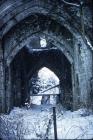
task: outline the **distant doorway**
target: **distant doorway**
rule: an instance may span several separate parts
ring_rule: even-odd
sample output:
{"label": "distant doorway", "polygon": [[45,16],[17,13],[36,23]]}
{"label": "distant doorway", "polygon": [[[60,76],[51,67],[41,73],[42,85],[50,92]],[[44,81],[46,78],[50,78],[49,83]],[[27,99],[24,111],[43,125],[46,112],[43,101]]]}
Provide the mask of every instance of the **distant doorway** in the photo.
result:
{"label": "distant doorway", "polygon": [[34,75],[33,76],[31,79],[30,84],[31,84],[30,95],[30,102],[33,104],[41,105],[42,104],[56,104],[58,102],[59,88],[59,79],[55,74],[54,72],[53,72],[49,69],[45,67],[42,68]]}

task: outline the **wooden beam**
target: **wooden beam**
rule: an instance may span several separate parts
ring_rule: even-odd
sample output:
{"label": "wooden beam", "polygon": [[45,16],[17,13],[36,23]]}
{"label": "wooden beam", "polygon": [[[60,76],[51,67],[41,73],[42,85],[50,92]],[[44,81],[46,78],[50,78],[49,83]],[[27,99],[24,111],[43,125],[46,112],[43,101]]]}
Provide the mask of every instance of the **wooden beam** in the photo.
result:
{"label": "wooden beam", "polygon": [[39,94],[33,94],[29,96],[37,96],[50,95],[59,95],[57,94],[41,94],[44,93],[52,89],[60,86],[59,84],[57,85],[56,85],[52,87],[50,87],[50,88],[45,90]]}
{"label": "wooden beam", "polygon": [[60,95],[58,94],[33,94],[29,96],[45,96],[56,95]]}
{"label": "wooden beam", "polygon": [[60,86],[59,84],[57,85],[56,85],[52,87],[50,87],[50,88],[45,90],[42,92],[41,93],[47,92],[48,91],[52,89]]}

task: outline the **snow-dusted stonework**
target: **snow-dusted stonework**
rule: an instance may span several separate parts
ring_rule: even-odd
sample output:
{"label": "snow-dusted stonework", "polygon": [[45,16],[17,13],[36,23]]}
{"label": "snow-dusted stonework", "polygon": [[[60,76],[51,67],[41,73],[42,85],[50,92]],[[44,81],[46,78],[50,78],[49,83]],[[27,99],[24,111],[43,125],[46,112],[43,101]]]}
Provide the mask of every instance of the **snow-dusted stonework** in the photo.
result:
{"label": "snow-dusted stonework", "polygon": [[[93,28],[93,0],[0,0],[0,139],[6,140],[10,140],[37,139],[54,139],[54,126],[53,119],[55,115],[53,115],[53,108],[55,105],[56,111],[56,119],[57,127],[58,139],[93,139],[93,32],[92,34]],[[54,72],[50,75],[47,70]],[[55,74],[56,78],[53,78]]]}
{"label": "snow-dusted stonework", "polygon": [[[83,0],[83,22],[81,18],[82,14],[80,11],[80,6],[76,7],[71,5],[68,5],[62,1],[48,0],[49,1],[37,0],[14,0],[16,1],[9,0],[0,2],[0,63],[0,112],[8,112],[15,106],[19,106],[23,105],[26,98],[29,98],[28,83],[33,73],[45,66],[49,68],[56,73],[60,81],[61,89],[60,99],[64,106],[68,108],[70,105],[70,108],[75,109],[85,106],[89,108],[93,106],[92,104],[93,100],[92,95],[93,97],[93,54],[92,41],[93,43],[92,34],[92,6],[91,8],[92,2],[87,0],[85,1]],[[45,37],[47,41],[47,47],[40,49],[40,38]],[[76,0],[76,4],[80,5],[79,2],[80,1]],[[84,33],[83,30],[83,23],[84,25]],[[62,74],[64,75],[62,78]]]}

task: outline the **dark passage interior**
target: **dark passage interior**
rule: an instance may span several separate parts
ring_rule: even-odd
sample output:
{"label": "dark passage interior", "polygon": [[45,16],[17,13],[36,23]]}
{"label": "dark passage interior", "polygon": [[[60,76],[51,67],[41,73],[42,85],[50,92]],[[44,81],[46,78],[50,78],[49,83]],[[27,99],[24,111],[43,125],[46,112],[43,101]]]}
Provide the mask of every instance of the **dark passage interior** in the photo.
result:
{"label": "dark passage interior", "polygon": [[71,69],[71,65],[67,59],[64,55],[59,49],[55,48],[41,49],[37,51],[37,48],[35,51],[35,49],[31,51],[26,47],[23,47],[15,57],[10,65],[11,73],[11,106],[24,106],[26,101],[28,101],[29,103],[30,98],[29,81],[33,76],[35,74],[43,67],[47,67],[48,68],[56,74],[59,79],[60,83],[60,95],[59,100],[66,108],[71,109],[72,107],[72,88]]}

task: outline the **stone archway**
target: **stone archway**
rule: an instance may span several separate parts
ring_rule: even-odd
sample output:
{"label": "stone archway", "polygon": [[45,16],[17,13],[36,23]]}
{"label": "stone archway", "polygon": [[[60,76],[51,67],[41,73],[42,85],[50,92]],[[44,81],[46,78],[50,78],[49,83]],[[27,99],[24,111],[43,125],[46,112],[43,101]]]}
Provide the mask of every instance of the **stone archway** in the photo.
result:
{"label": "stone archway", "polygon": [[[7,64],[11,62],[13,57],[14,57],[21,48],[25,46],[30,46],[30,41],[31,43],[33,39],[38,38],[38,39],[39,40],[39,37],[45,36],[47,40],[47,42],[49,42],[53,44],[63,52],[66,56],[70,62],[71,63],[73,63],[73,37],[72,33],[68,32],[70,31],[65,28],[65,27],[61,25],[57,22],[56,21],[49,18],[49,17],[42,15],[38,15],[38,14],[34,16],[33,15],[29,17],[23,21],[15,27],[8,33],[6,35],[3,39],[4,39],[5,55],[5,57]],[[34,19],[36,23],[34,25],[33,23]],[[33,46],[30,48],[34,48]],[[42,22],[37,22],[40,21]],[[37,16],[37,20],[36,18]],[[48,24],[47,22],[48,20]],[[38,41],[38,43],[40,42]],[[39,47],[39,43],[38,45]]]}
{"label": "stone archway", "polygon": [[37,51],[37,49],[31,52],[29,52],[29,49],[25,47],[24,47],[15,57],[11,63],[10,66],[10,87],[12,89],[7,89],[7,94],[11,94],[8,98],[8,102],[7,107],[11,109],[14,106],[19,106],[24,105],[27,98],[29,99],[30,95],[29,94],[29,89],[28,84],[29,86],[29,81],[33,75],[37,71],[42,67],[45,66],[53,71],[59,77],[60,83],[60,87],[62,94],[60,94],[60,100],[65,107],[68,108],[72,108],[73,103],[72,94],[72,88],[71,69],[71,65],[67,59],[60,50],[55,48],[40,50]]}
{"label": "stone archway", "polygon": [[[14,2],[7,3],[6,1],[4,4],[8,4],[8,8],[4,9],[2,5],[0,13],[2,15],[1,18],[2,22],[0,25],[1,29],[2,43],[0,43],[1,48],[3,48],[3,54],[2,52],[4,62],[2,63],[2,67],[4,67],[4,70],[1,75],[4,75],[4,84],[2,87],[4,91],[4,94],[1,94],[1,107],[4,111],[5,109],[3,104],[10,104],[10,101],[6,102],[7,99],[11,99],[10,98],[11,95],[6,91],[10,91],[11,87],[10,81],[12,77],[8,76],[11,74],[10,65],[13,59],[24,46],[28,46],[29,48],[30,39],[34,36],[41,36],[42,34],[46,36],[49,42],[50,42],[62,51],[63,53],[70,62],[72,67],[72,77],[73,97],[73,101],[74,101],[73,105],[75,109],[78,108],[78,104],[82,105],[83,106],[87,106],[88,100],[89,102],[90,86],[90,80],[93,75],[93,71],[92,66],[93,61],[92,57],[93,57],[90,46],[82,36],[80,29],[81,29],[80,22],[81,21],[77,19],[80,17],[77,17],[76,21],[79,21],[79,22],[75,22],[75,18],[72,21],[72,17],[71,18],[70,13],[72,16],[71,10],[70,8],[70,12],[69,14],[68,9],[65,9],[65,5],[61,3],[56,3],[57,7],[55,8],[54,0],[52,3],[50,0],[46,2],[34,0],[32,1],[23,2],[20,0],[20,3]],[[88,32],[89,37],[91,38],[91,34]],[[52,9],[54,8],[55,10]]]}

